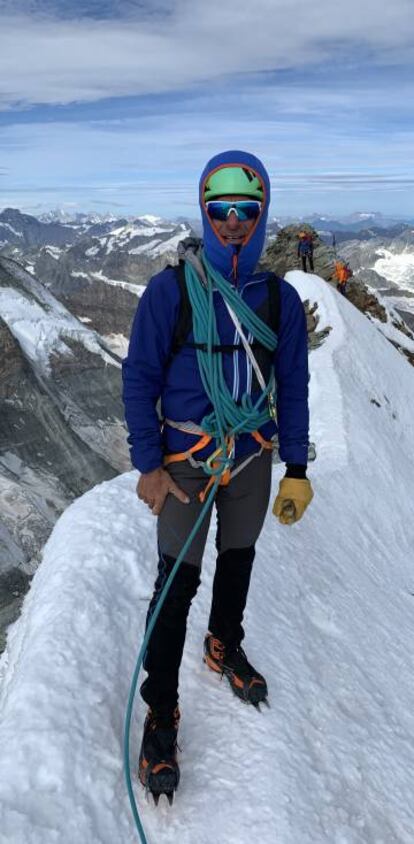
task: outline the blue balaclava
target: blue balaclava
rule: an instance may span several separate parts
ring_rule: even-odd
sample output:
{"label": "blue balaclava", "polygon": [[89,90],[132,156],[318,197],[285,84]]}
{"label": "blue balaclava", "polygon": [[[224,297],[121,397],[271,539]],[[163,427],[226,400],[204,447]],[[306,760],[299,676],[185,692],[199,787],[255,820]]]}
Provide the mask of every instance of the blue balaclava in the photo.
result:
{"label": "blue balaclava", "polygon": [[[202,217],[204,249],[206,256],[213,266],[226,278],[230,279],[233,273],[233,256],[237,253],[237,270],[239,282],[243,282],[254,270],[261,256],[265,240],[268,211],[270,199],[270,184],[267,172],[261,161],[250,153],[238,150],[229,150],[215,156],[207,163],[200,178],[199,193],[199,199]],[[262,212],[247,243],[241,247],[225,243],[220,239],[209,218],[205,206],[206,186],[212,173],[221,167],[238,166],[247,168],[255,173],[263,189],[263,199]]]}

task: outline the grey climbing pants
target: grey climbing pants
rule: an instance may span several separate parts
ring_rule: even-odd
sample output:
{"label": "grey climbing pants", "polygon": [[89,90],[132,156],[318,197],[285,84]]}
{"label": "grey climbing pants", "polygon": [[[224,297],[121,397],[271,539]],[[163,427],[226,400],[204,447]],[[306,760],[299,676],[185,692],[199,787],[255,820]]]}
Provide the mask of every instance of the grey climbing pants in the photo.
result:
{"label": "grey climbing pants", "polygon": [[[227,486],[219,486],[215,498],[215,505],[217,513],[217,528],[216,543],[218,551],[222,553],[228,549],[245,548],[255,544],[260,534],[268,507],[271,487],[272,457],[271,452],[266,450],[256,457],[233,478]],[[190,503],[184,505],[171,493],[167,496],[164,506],[158,519],[158,541],[161,554],[176,558],[181,550],[202,509],[198,494],[207,485],[208,477],[201,468],[194,468],[186,461],[169,464],[168,470],[176,483],[190,497]],[[213,506],[212,505],[185,556],[185,561],[200,568],[205,547]]]}

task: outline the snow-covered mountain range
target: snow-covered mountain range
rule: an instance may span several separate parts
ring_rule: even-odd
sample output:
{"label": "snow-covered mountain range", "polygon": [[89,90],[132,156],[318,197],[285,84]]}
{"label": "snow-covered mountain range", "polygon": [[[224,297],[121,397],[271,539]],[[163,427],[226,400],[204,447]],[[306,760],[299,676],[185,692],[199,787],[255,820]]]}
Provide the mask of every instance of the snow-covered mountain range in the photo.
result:
{"label": "snow-covered mountain range", "polygon": [[[75,315],[107,338],[112,347],[122,355],[125,351],[125,341],[121,338],[129,335],[131,319],[136,306],[137,298],[150,277],[171,261],[175,261],[178,242],[193,232],[185,222],[175,223],[150,215],[132,219],[90,218],[79,215],[74,222],[40,222],[18,212],[10,214],[8,209],[0,217],[0,240],[5,237],[0,253],[20,262],[28,272],[40,280]],[[13,232],[9,229],[13,218]]]}
{"label": "snow-covered mountain range", "polygon": [[58,208],[39,214],[38,219],[43,222],[54,222],[58,221],[65,224],[70,224],[77,225],[85,223],[94,224],[98,223],[113,222],[118,219],[114,213],[107,211],[109,212],[102,214],[92,212],[94,213],[77,212],[68,208]]}
{"label": "snow-covered mountain range", "polygon": [[99,481],[113,476],[129,465],[120,395],[121,391],[120,363],[102,338],[70,313],[39,281],[11,259],[0,256],[0,511],[0,634],[14,609],[15,582],[20,582],[19,592],[38,564],[40,550],[58,516],[74,498]]}
{"label": "snow-covered mountain range", "polygon": [[6,209],[0,216],[0,253],[21,263],[29,273],[40,280],[75,316],[107,338],[107,342],[121,356],[126,353],[126,340],[139,295],[150,277],[170,262],[175,262],[178,242],[193,232],[185,222],[171,222],[152,215],[129,219],[116,219],[108,215],[89,217],[77,214],[74,219],[62,221],[65,215],[57,214],[46,215],[42,222],[12,209]]}
{"label": "snow-covered mountain range", "polygon": [[377,237],[367,242],[349,241],[341,245],[341,252],[349,261],[358,278],[365,282],[401,314],[410,327],[414,329],[414,227],[407,229],[396,237]]}
{"label": "snow-covered mountain range", "polygon": [[[173,807],[146,805],[140,785],[135,786],[142,819],[150,842],[164,841],[186,844],[250,844],[253,835],[262,844],[410,844],[414,839],[413,789],[414,785],[414,693],[412,643],[414,636],[413,518],[414,428],[411,397],[414,391],[414,371],[371,322],[321,278],[292,271],[287,277],[303,298],[319,302],[319,327],[330,330],[324,343],[310,355],[311,438],[317,443],[318,458],[309,471],[316,496],[301,522],[291,527],[281,526],[269,511],[258,546],[246,619],[246,651],[268,680],[271,708],[260,715],[233,697],[229,688],[203,666],[200,653],[208,616],[215,555],[213,525],[208,538],[202,585],[192,608],[181,676],[180,787]],[[15,844],[113,844],[138,842],[126,796],[122,768],[122,732],[128,689],[155,574],[156,540],[154,519],[135,493],[137,472],[128,472],[95,487],[68,508],[55,527],[18,622],[13,626],[1,665],[0,706],[0,794],[3,840]],[[138,701],[133,724],[131,755],[135,770],[145,708]],[[283,467],[274,467],[273,492],[275,496]]]}
{"label": "snow-covered mountain range", "polygon": [[[70,265],[81,258],[84,271],[94,270],[96,263],[103,273],[107,267],[116,278],[123,278],[120,273],[134,276],[133,281],[140,282],[153,262],[175,255],[177,241],[191,232],[190,226],[184,222],[176,223],[151,215],[128,219],[117,219],[109,214],[102,217],[78,214],[74,220],[62,220],[63,214],[48,214],[39,219],[22,213],[16,209],[5,209],[0,215],[0,248],[3,253],[24,262],[28,269],[36,274],[38,260],[42,262],[43,273],[47,272],[48,258],[57,264],[64,255],[64,263]],[[43,278],[44,283],[48,282],[50,278]],[[145,268],[140,270],[144,262]]]}
{"label": "snow-covered mountain range", "polygon": [[0,214],[0,250],[5,251],[13,251],[11,247],[16,247],[17,253],[22,254],[31,247],[37,247],[47,244],[62,247],[75,241],[78,232],[71,226],[54,219],[44,222],[30,215],[21,213],[18,209],[6,208]]}
{"label": "snow-covered mountain range", "polygon": [[[150,276],[175,259],[176,247],[179,240],[192,233],[200,234],[199,223],[180,220],[173,222],[154,215],[120,218],[109,212],[103,215],[75,213],[60,209],[44,214],[38,219],[14,209],[5,209],[0,215],[0,252],[19,261],[62,299],[73,313],[91,321],[91,325],[101,332],[114,334],[114,344],[119,344],[119,336],[130,328],[124,316],[130,305],[130,297],[136,291],[127,285],[145,285]],[[311,214],[307,222],[327,246],[332,246],[335,235],[338,251],[351,258],[353,269],[358,272],[358,278],[387,296],[389,290],[383,279],[390,281],[391,305],[402,306],[402,313],[411,314],[409,287],[413,285],[412,268],[414,261],[413,231],[414,221],[397,219],[374,212],[367,211],[339,218]],[[105,318],[111,293],[103,294],[103,285],[118,284],[119,308],[112,308],[116,323],[111,330]],[[271,218],[268,228],[268,244],[274,242],[290,218]]]}

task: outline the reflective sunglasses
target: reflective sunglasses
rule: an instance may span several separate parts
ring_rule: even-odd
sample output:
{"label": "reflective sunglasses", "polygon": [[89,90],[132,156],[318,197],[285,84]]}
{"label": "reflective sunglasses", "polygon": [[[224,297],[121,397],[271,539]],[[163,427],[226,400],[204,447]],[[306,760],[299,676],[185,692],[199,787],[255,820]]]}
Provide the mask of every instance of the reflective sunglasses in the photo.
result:
{"label": "reflective sunglasses", "polygon": [[206,202],[207,212],[210,218],[215,220],[226,221],[231,211],[234,211],[240,221],[255,220],[260,216],[262,204],[259,200],[244,200],[236,201],[210,200]]}

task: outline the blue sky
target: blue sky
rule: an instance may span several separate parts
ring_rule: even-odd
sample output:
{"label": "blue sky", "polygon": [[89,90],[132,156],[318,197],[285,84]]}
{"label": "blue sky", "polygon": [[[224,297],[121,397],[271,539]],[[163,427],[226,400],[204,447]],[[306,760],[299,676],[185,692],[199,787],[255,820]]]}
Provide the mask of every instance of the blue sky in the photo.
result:
{"label": "blue sky", "polygon": [[272,183],[272,215],[322,213],[345,214],[358,210],[375,210],[395,215],[414,214],[414,114],[414,18],[411,0],[394,0],[393,5],[376,0],[313,0],[258,0],[248,4],[238,0],[156,0],[152,4],[137,0],[91,0],[83,3],[70,0],[0,0],[0,208],[9,205],[34,213],[59,206],[71,210],[114,211],[121,214],[197,215],[197,179],[207,159],[222,149],[249,149],[265,161]]}

